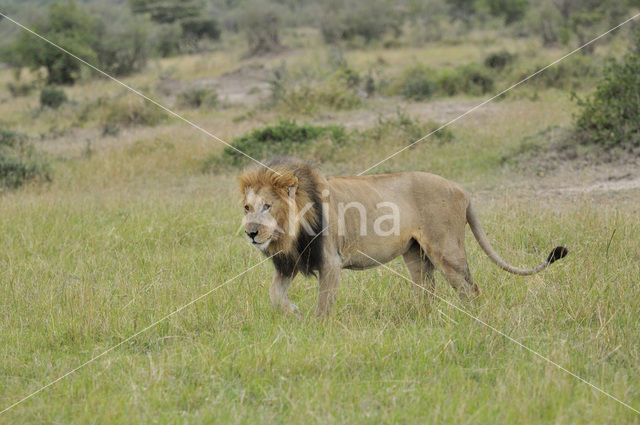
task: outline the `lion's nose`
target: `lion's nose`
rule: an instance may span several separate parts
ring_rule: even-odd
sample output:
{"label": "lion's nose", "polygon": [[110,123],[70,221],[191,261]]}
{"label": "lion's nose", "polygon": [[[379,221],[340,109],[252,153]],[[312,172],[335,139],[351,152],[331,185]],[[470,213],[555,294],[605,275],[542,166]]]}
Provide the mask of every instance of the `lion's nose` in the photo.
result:
{"label": "lion's nose", "polygon": [[246,234],[253,240],[258,235],[258,231],[253,231],[249,232],[245,231]]}

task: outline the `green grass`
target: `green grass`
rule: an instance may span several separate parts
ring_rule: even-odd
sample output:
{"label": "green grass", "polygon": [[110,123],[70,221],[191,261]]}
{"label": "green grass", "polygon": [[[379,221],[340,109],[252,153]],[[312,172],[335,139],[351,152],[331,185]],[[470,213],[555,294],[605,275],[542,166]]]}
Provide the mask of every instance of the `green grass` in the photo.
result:
{"label": "green grass", "polygon": [[[363,272],[344,271],[338,300],[330,320],[320,321],[313,316],[318,289],[314,279],[296,278],[289,295],[304,314],[300,321],[272,309],[268,295],[272,269],[266,262],[3,414],[0,423],[507,423],[640,423],[638,415],[444,303],[415,298],[410,283],[382,268]],[[35,113],[37,94],[0,104],[3,122],[32,136],[47,135],[37,146],[52,153],[53,182],[9,192],[0,198],[0,401],[1,410],[264,259],[240,237],[241,209],[235,174],[201,174],[202,160],[224,148],[176,120],[124,129],[120,137],[96,137],[90,154],[85,149],[83,128],[74,128],[75,111],[100,96],[115,96],[120,88],[98,79],[67,90],[71,103],[60,108],[59,127],[72,133],[62,136],[48,134],[55,116]],[[483,294],[474,303],[462,303],[438,274],[437,294],[636,408],[640,408],[640,257],[637,194],[527,197],[526,191],[491,190],[511,182],[536,181],[501,165],[503,157],[517,148],[524,137],[552,125],[568,125],[574,107],[565,91],[542,90],[536,100],[514,95],[485,107],[452,126],[453,139],[443,144],[430,139],[374,170],[429,170],[460,182],[471,189],[485,229],[496,249],[517,267],[538,264],[554,245],[567,245],[570,255],[539,275],[523,278],[506,274],[490,263],[468,231],[467,244],[471,271]],[[352,51],[346,55],[360,72],[381,53],[397,72],[412,55],[439,52],[438,63],[463,64],[469,54],[484,58],[473,41],[454,46]],[[255,110],[248,119],[234,123],[231,118],[247,112],[241,105],[222,109],[181,111],[227,141],[278,119],[277,111]],[[126,81],[137,87],[152,86],[162,67],[175,67],[176,76],[204,77],[234,69],[240,60],[218,53],[169,59]],[[355,174],[412,141],[390,137],[345,148],[323,170]],[[358,112],[374,125],[378,108],[393,117],[399,99],[372,99],[356,111],[333,111],[313,117],[312,123],[359,127],[351,121]],[[415,119],[444,122],[480,102],[480,98],[459,97],[420,105]],[[291,62],[309,63],[309,52],[286,53]],[[498,47],[526,47],[524,41],[505,40]],[[388,266],[406,275],[398,259]],[[219,60],[222,68],[208,71]],[[543,58],[557,52],[542,51]]]}
{"label": "green grass", "polygon": [[[345,272],[338,303],[330,321],[320,323],[312,314],[317,294],[313,279],[297,279],[290,296],[306,314],[300,322],[272,310],[267,293],[271,269],[265,263],[3,415],[3,422],[188,422],[217,421],[334,422],[407,421],[485,423],[490,422],[604,422],[615,416],[620,423],[636,421],[638,416],[442,302],[427,303],[414,298],[409,284],[388,271]],[[1,351],[1,399],[3,408],[261,260],[236,233],[238,221],[235,209],[214,206],[234,204],[234,194],[201,177],[191,194],[156,193],[147,197],[21,195],[0,207],[2,250],[0,280],[3,284]],[[521,200],[506,211],[502,202],[483,207],[483,223],[495,245],[515,264],[536,264],[557,241],[571,248],[571,256],[539,276],[516,278],[496,269],[468,236],[471,268],[484,294],[475,304],[462,304],[440,277],[437,283],[438,294],[635,407],[639,402],[638,267],[640,227],[634,215],[581,202],[571,206],[540,206],[538,202]],[[605,256],[612,229],[618,230]],[[404,274],[403,266],[397,261],[390,266]]]}

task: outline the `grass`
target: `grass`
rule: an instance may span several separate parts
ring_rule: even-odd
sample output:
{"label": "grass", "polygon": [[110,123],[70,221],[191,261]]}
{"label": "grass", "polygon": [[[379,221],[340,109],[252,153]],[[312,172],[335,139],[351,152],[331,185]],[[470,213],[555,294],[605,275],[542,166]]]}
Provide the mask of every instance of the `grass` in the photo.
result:
{"label": "grass", "polygon": [[[300,323],[272,310],[267,295],[270,267],[262,265],[6,414],[2,420],[99,422],[253,421],[332,422],[407,421],[421,419],[428,422],[602,422],[612,417],[632,423],[636,415],[439,301],[429,307],[414,298],[408,284],[387,271],[346,272],[332,320],[319,323],[312,315],[317,289],[312,279],[297,279],[291,297],[307,315]],[[22,194],[2,204],[0,225],[3,247],[1,280],[10,296],[2,301],[2,401],[5,406],[261,260],[237,235],[236,210],[214,206],[233,204],[234,194],[218,186],[231,186],[230,178],[216,184],[203,177],[190,182],[190,194],[170,189],[140,196]],[[585,200],[563,210],[523,199],[506,211],[502,203],[483,207],[483,222],[495,245],[516,264],[534,264],[558,241],[572,248],[571,256],[541,275],[525,279],[506,275],[491,264],[469,236],[471,269],[484,294],[476,304],[461,304],[441,277],[437,283],[437,293],[632,405],[638,404],[638,311],[637,285],[640,229],[634,214],[594,207]],[[605,252],[613,229],[618,229],[605,257]],[[398,261],[390,266],[405,274]],[[585,228],[603,231],[584,235]]]}
{"label": "grass", "polygon": [[[297,278],[289,295],[305,314],[301,322],[273,310],[268,295],[271,265],[263,264],[0,416],[0,423],[481,423],[639,423],[638,415],[521,348],[443,302],[415,299],[409,283],[381,268],[363,272],[344,271],[338,302],[330,320],[318,321],[312,314],[317,295],[316,280]],[[60,124],[72,132],[62,136],[46,136],[38,145],[52,153],[53,182],[4,194],[0,203],[0,411],[11,404],[262,260],[239,235],[241,212],[234,173],[214,175],[200,173],[203,158],[224,148],[178,121],[169,120],[157,126],[126,128],[119,137],[96,138],[90,155],[74,132],[90,131]],[[548,126],[570,123],[573,105],[564,91],[542,90],[536,100],[514,96],[484,107],[451,127],[455,138],[447,143],[424,142],[375,170],[427,169],[461,182],[474,193],[484,227],[496,249],[517,266],[537,264],[557,243],[570,247],[570,256],[539,275],[523,278],[506,274],[490,263],[467,231],[467,246],[472,274],[483,292],[475,303],[461,303],[439,274],[436,293],[638,409],[640,405],[640,301],[638,285],[640,259],[637,191],[620,196],[532,197],[491,188],[532,178],[500,166],[502,157],[519,145],[523,137]],[[246,111],[241,105],[219,110],[185,110],[186,116],[228,141],[277,118],[277,112],[258,110],[249,119],[234,123],[231,119]],[[411,141],[392,138],[345,148],[335,162],[322,165],[329,172],[356,173]],[[33,136],[46,132],[52,117],[28,113],[38,103],[37,94],[0,104],[1,120]],[[482,100],[462,97],[414,105],[416,120],[446,122]],[[239,64],[217,52],[208,57],[173,58],[158,64],[176,67],[176,75],[208,75],[205,69],[219,57],[228,71]],[[119,89],[99,79],[68,89],[69,98],[82,106],[92,96],[115,95]],[[358,111],[336,111],[313,118],[319,123],[358,127],[350,121]],[[465,58],[475,47],[473,43],[431,48],[455,58]],[[373,99],[361,108],[379,108],[394,115],[397,99]],[[130,77],[132,85],[152,87],[157,70],[152,66],[149,72]],[[349,52],[349,63],[365,63],[379,53],[375,49]],[[408,48],[389,52],[401,62],[420,50]],[[304,53],[288,53],[290,60],[304,61]],[[406,275],[400,260],[389,266]],[[366,118],[374,124],[375,112]]]}

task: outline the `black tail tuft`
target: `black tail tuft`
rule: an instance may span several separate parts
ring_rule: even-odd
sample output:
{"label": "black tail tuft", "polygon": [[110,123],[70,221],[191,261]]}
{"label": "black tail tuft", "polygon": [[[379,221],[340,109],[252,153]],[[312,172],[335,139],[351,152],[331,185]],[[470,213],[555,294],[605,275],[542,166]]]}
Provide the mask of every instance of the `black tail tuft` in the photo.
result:
{"label": "black tail tuft", "polygon": [[568,253],[568,249],[562,246],[558,246],[552,250],[547,259],[547,264],[551,264],[560,259],[564,258]]}

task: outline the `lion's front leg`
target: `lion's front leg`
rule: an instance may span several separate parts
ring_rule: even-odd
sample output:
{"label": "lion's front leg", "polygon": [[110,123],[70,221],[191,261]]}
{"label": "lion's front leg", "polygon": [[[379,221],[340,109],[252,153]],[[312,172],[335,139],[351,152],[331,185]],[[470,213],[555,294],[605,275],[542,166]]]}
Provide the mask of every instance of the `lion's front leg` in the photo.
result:
{"label": "lion's front leg", "polygon": [[297,306],[288,299],[286,294],[290,285],[290,284],[297,273],[295,272],[289,276],[284,276],[276,269],[274,272],[272,283],[269,291],[271,302],[275,308],[280,308],[286,312],[300,316],[302,316]]}
{"label": "lion's front leg", "polygon": [[339,260],[333,261],[329,260],[319,269],[319,294],[316,314],[321,317],[328,315],[337,297],[340,280],[341,266]]}

